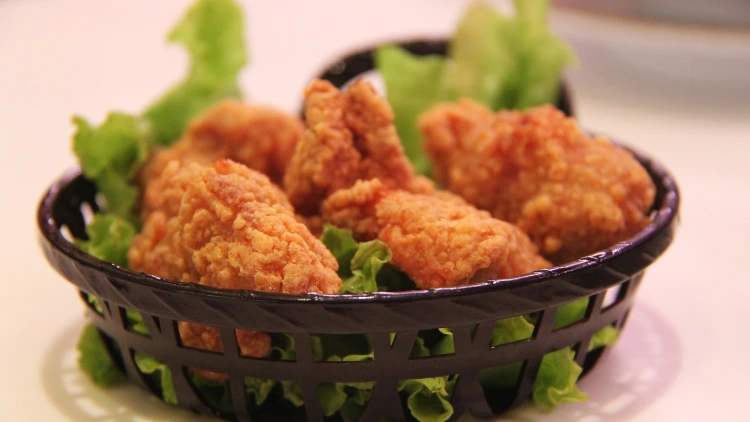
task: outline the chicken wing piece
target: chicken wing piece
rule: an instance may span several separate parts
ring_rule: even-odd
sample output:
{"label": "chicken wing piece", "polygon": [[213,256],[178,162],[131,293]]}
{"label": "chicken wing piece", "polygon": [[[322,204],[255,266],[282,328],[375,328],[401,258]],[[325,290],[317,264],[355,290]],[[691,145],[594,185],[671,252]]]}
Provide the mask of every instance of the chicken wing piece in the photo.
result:
{"label": "chicken wing piece", "polygon": [[592,137],[580,130],[575,121],[550,105],[523,111],[503,111],[496,113],[475,102],[464,100],[458,103],[438,106],[422,115],[418,122],[426,150],[433,160],[435,178],[447,188],[481,209],[488,210],[494,217],[513,223],[526,232],[544,256],[556,264],[568,262],[612,245],[637,233],[651,221],[648,212],[654,200],[655,186],[645,169],[625,150],[600,137]]}
{"label": "chicken wing piece", "polygon": [[380,97],[368,82],[360,80],[351,85],[346,92],[340,91],[327,81],[315,80],[305,92],[305,116],[308,127],[292,158],[284,179],[284,188],[297,212],[306,216],[317,214],[322,201],[333,192],[352,186],[355,181],[379,178],[386,186],[418,192],[428,192],[434,189],[434,184],[425,178],[415,176],[413,167],[405,155],[393,123],[394,115],[388,103]]}
{"label": "chicken wing piece", "polygon": [[[333,254],[296,219],[293,210],[283,194],[266,176],[230,160],[222,159],[207,167],[195,163],[183,164],[178,161],[170,162],[159,178],[151,183],[160,185],[162,202],[157,202],[146,219],[143,230],[134,240],[128,254],[130,268],[164,278],[225,289],[244,289],[271,292],[297,293],[312,292],[336,294],[342,282],[336,273],[338,266]],[[219,329],[182,322],[179,326],[183,345],[217,351],[222,351]],[[256,357],[266,356],[270,348],[270,340],[266,334],[238,329],[238,342],[243,354]]]}
{"label": "chicken wing piece", "polygon": [[145,186],[162,172],[168,162],[175,159],[185,162],[196,162],[207,165],[221,158],[228,158],[245,165],[266,175],[275,183],[280,184],[283,179],[284,172],[304,129],[302,122],[297,118],[272,108],[250,105],[240,101],[228,99],[223,101],[191,121],[181,139],[169,147],[158,149],[144,166],[140,173],[141,184]]}
{"label": "chicken wing piece", "polygon": [[337,226],[351,229],[356,237],[361,240],[377,238],[386,243],[392,251],[392,263],[408,274],[420,289],[449,287],[481,282],[487,280],[513,277],[552,266],[536,253],[536,248],[526,235],[517,228],[505,222],[492,218],[488,212],[478,210],[454,195],[444,193],[440,195],[426,194],[416,194],[390,188],[377,179],[366,181],[358,181],[352,188],[338,191],[325,200],[322,207],[323,219]]}

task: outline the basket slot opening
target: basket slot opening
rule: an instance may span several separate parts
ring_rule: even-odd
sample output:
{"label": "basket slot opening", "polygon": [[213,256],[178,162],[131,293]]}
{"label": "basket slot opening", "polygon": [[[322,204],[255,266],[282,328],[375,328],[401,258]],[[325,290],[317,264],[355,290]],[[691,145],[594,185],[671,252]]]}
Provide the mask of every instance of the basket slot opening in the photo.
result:
{"label": "basket slot opening", "polygon": [[[271,348],[268,354],[261,359],[274,360],[280,360],[293,362],[296,361],[296,351],[294,338],[291,334],[277,333],[267,333],[271,340]],[[247,358],[247,356],[239,355],[243,358]]]}
{"label": "basket slot opening", "polygon": [[524,361],[520,368],[517,387],[514,398],[511,403],[513,407],[526,402],[532,396],[536,379],[542,363],[542,359],[537,358],[535,359],[531,359]]}
{"label": "basket slot opening", "polygon": [[459,377],[457,373],[450,375],[440,376],[431,378],[402,380],[398,382],[398,389],[403,411],[403,416],[406,421],[416,421],[415,414],[420,416],[420,420],[446,420],[453,411],[451,403]]}
{"label": "basket slot opening", "polygon": [[61,236],[67,241],[74,244],[75,238],[68,225],[62,225],[59,229]]}
{"label": "basket slot opening", "polygon": [[58,230],[64,239],[71,243],[75,243],[76,239],[85,240],[89,240],[85,228],[93,219],[95,214],[99,211],[100,207],[94,202],[88,202],[87,198],[75,197],[70,202],[65,209],[55,210],[55,218]]}
{"label": "basket slot opening", "polygon": [[81,216],[82,214],[83,220],[85,225],[88,226],[91,221],[93,220],[95,213],[94,209],[93,209],[91,204],[87,202],[82,202],[80,206]]}
{"label": "basket slot opening", "polygon": [[365,382],[337,383],[325,382],[318,385],[318,400],[323,413],[324,421],[358,420],[365,411],[371,401],[376,384],[375,382]]}
{"label": "basket slot opening", "polygon": [[134,310],[121,307],[117,307],[120,320],[123,326],[126,330],[143,336],[150,337],[150,332],[144,320],[143,315],[139,312]]}
{"label": "basket slot opening", "polygon": [[[219,351],[223,351],[224,355],[231,360],[236,359],[247,359],[296,361],[296,352],[294,338],[291,334],[277,333],[269,333],[250,330],[246,330],[226,328],[219,329],[220,335],[220,339]],[[190,328],[185,328],[186,333]],[[229,347],[222,347],[227,344]]]}
{"label": "basket slot opening", "polygon": [[108,303],[100,300],[94,296],[80,290],[80,296],[88,309],[89,309],[101,317],[105,317],[105,309],[108,309]]}
{"label": "basket slot opening", "polygon": [[579,378],[586,375],[595,365],[601,357],[605,348],[598,348],[588,352],[585,357],[583,364],[582,363],[583,370]]}
{"label": "basket slot opening", "polygon": [[558,307],[557,313],[553,327],[554,331],[560,329],[574,325],[587,319],[593,309],[592,304],[596,302],[596,296],[592,296],[587,298],[581,299]]}
{"label": "basket slot opening", "polygon": [[[620,321],[614,321],[593,334],[586,337],[571,347],[575,354],[575,360],[576,364],[583,368],[582,376],[586,374],[594,365],[600,357],[604,349],[608,346],[616,343],[620,331],[619,327]],[[602,301],[604,294],[601,293],[598,295]],[[598,318],[606,318],[606,316],[599,315]]]}
{"label": "basket slot opening", "polygon": [[389,349],[394,353],[386,354],[399,358],[403,356],[406,358],[412,349],[417,337],[418,333],[417,331],[410,331],[406,332],[389,333]]}
{"label": "basket slot opening", "polygon": [[219,354],[223,354],[223,344],[219,328],[201,324],[190,323],[182,321],[177,321],[178,336],[176,336],[177,343],[179,347],[188,349],[199,350],[208,353]]}
{"label": "basket slot opening", "polygon": [[98,330],[101,337],[107,349],[109,355],[117,369],[125,375],[125,366],[121,349],[118,343],[111,337],[106,334],[102,331]]}
{"label": "basket slot opening", "polygon": [[630,286],[631,280],[627,280],[623,282],[606,290],[604,294],[604,297],[601,308],[604,311],[621,302],[627,295]]}
{"label": "basket slot opening", "polygon": [[331,362],[364,363],[374,361],[375,357],[372,340],[370,334],[312,334],[310,338],[313,360],[315,362]]}
{"label": "basket slot opening", "polygon": [[455,354],[455,348],[453,330],[449,328],[434,328],[436,329],[421,330],[415,339],[408,359],[416,359],[427,358],[437,356],[451,355]]}
{"label": "basket slot opening", "polygon": [[147,315],[143,320],[144,324],[149,333],[153,333],[156,335],[160,335],[162,332],[161,318],[151,315]]}
{"label": "basket slot opening", "polygon": [[541,313],[536,313],[528,316],[517,316],[496,321],[492,327],[492,332],[489,341],[489,348],[492,349],[508,344],[524,341],[531,339],[536,329],[536,326],[540,319]]}
{"label": "basket slot opening", "polygon": [[[220,373],[188,368],[186,374],[186,379],[193,394],[195,399],[199,401],[200,405],[210,409],[211,413],[218,415],[223,418],[230,419],[237,415],[236,410],[233,405],[233,398],[228,375],[224,373]],[[244,413],[248,413],[246,407]]]}
{"label": "basket slot opening", "polygon": [[457,381],[452,400],[452,404],[454,408],[454,414],[458,415],[467,413],[471,413],[475,417],[482,419],[492,419],[493,413],[487,402],[486,395],[481,385],[479,375],[479,370],[463,370]]}
{"label": "basket slot opening", "polygon": [[128,349],[128,359],[124,361],[126,370],[128,374],[128,378],[146,388],[166,402],[170,404],[177,404],[177,398],[172,380],[172,372],[166,364],[148,355],[132,349]]}
{"label": "basket slot opening", "polygon": [[479,372],[479,381],[487,404],[493,414],[499,414],[507,410],[512,406],[517,393],[524,362],[520,361],[509,364],[494,366],[483,369]]}
{"label": "basket slot opening", "polygon": [[203,393],[196,389],[196,385],[192,381],[198,377],[192,369],[177,365],[179,366],[170,366],[170,371],[172,375],[172,382],[177,399],[181,405],[190,408],[194,411],[200,413],[218,415],[228,415],[228,413],[223,414],[219,412],[203,397]]}

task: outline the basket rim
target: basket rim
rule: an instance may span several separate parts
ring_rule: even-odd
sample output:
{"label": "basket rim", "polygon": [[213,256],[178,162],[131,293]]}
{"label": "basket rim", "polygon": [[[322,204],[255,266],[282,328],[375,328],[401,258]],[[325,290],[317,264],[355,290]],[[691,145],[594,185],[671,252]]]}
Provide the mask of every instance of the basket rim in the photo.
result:
{"label": "basket rim", "polygon": [[568,263],[517,277],[498,280],[490,280],[480,283],[462,286],[399,292],[375,292],[359,294],[330,294],[314,293],[292,294],[230,289],[220,289],[196,284],[173,281],[143,273],[129,270],[87,254],[63,237],[52,215],[52,209],[61,191],[82,175],[78,167],[71,168],[52,184],[41,199],[37,211],[37,222],[42,241],[77,263],[105,275],[142,285],[146,287],[171,293],[182,292],[194,294],[208,298],[242,299],[262,302],[347,304],[345,303],[415,301],[450,297],[454,298],[528,286],[585,271],[615,260],[638,248],[670,227],[678,216],[680,197],[676,181],[664,166],[650,158],[630,148],[626,147],[649,172],[657,187],[664,191],[659,204],[654,204],[652,221],[642,230],[632,237],[603,250]]}

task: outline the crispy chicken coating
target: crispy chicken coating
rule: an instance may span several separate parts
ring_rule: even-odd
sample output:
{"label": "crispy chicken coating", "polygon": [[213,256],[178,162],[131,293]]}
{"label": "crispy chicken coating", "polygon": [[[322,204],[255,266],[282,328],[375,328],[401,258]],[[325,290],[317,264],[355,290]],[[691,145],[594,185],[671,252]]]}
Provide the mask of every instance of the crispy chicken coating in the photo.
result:
{"label": "crispy chicken coating", "polygon": [[[333,294],[338,292],[341,282],[336,272],[338,265],[332,254],[304,225],[296,220],[293,210],[283,194],[266,176],[230,160],[223,159],[207,167],[194,163],[182,164],[178,161],[172,161],[152,184],[159,185],[162,199],[148,215],[142,231],[134,240],[128,254],[131,269],[171,280],[195,283],[222,289],[244,289],[271,292],[296,293],[313,292]],[[182,322],[179,326],[183,345],[214,351],[222,351],[219,330]],[[243,354],[255,357],[265,356],[270,348],[270,340],[265,333],[237,330],[238,342]]]}
{"label": "crispy chicken coating", "polygon": [[305,116],[308,127],[293,156],[284,179],[284,188],[297,212],[303,215],[316,215],[323,200],[333,192],[352,186],[355,181],[378,178],[387,186],[417,192],[428,192],[434,190],[434,184],[425,178],[415,176],[413,167],[405,155],[393,123],[394,115],[390,105],[380,97],[368,82],[360,80],[351,85],[346,92],[341,92],[327,81],[315,80],[305,92]]}
{"label": "crispy chicken coating", "polygon": [[[190,184],[194,183],[197,175],[205,166],[194,163],[185,164],[177,159],[166,164],[160,175],[153,179],[145,186],[142,203],[142,214],[146,221],[158,212],[164,213],[166,218],[172,218],[178,214],[184,195]],[[255,200],[264,199],[283,206],[293,213],[293,209],[286,196],[276,185],[266,183],[267,177],[246,167],[237,167],[237,171],[242,173],[245,178],[257,181],[255,185],[257,189]]]}
{"label": "crispy chicken coating", "polygon": [[654,200],[655,187],[647,172],[628,152],[600,137],[591,137],[580,130],[575,121],[551,106],[543,106],[524,111],[503,111],[496,113],[475,102],[465,100],[458,103],[438,106],[422,115],[418,122],[426,150],[434,162],[434,175],[440,183],[479,208],[490,211],[494,217],[513,223],[526,232],[545,257],[557,264],[568,262],[612,245],[635,234],[648,224],[650,218],[647,214]]}
{"label": "crispy chicken coating", "polygon": [[[185,189],[176,214],[166,211],[174,208],[169,205],[154,211],[164,223],[153,223],[150,215],[145,223],[143,232],[134,241],[128,255],[131,268],[170,279],[197,283],[219,288],[260,290],[271,292],[297,293],[306,292],[336,293],[340,281],[335,273],[337,265],[334,258],[324,245],[296,220],[292,209],[281,192],[263,175],[231,160],[222,159],[207,168],[194,163],[185,165],[173,173],[164,172],[154,183],[160,183],[170,188]],[[147,249],[142,247],[153,226],[165,226],[152,232],[164,234],[150,242],[153,246]]]}
{"label": "crispy chicken coating", "polygon": [[176,159],[185,162],[196,162],[207,165],[221,158],[228,158],[245,165],[266,175],[274,182],[278,184],[282,182],[286,167],[304,130],[302,122],[297,118],[272,108],[250,105],[241,101],[226,99],[191,121],[181,139],[171,146],[157,150],[143,167],[140,174],[141,184],[145,186],[163,171],[168,162]]}
{"label": "crispy chicken coating", "polygon": [[440,195],[418,194],[389,188],[377,179],[366,181],[358,181],[352,188],[338,191],[325,200],[322,207],[323,219],[335,225],[351,229],[357,238],[364,240],[378,238],[388,245],[393,254],[391,262],[407,273],[419,288],[451,287],[490,280],[513,277],[551,266],[547,261],[537,254],[536,248],[526,235],[517,228],[505,222],[492,218],[488,212],[478,210],[448,192]]}

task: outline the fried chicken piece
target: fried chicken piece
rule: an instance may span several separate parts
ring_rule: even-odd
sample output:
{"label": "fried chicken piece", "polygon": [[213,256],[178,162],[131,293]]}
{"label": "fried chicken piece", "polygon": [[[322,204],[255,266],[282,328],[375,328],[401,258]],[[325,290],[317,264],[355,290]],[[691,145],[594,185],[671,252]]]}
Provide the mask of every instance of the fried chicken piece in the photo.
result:
{"label": "fried chicken piece", "polygon": [[158,149],[143,167],[140,174],[141,185],[145,186],[162,172],[168,162],[176,159],[185,162],[196,162],[207,165],[221,158],[228,158],[245,165],[266,175],[277,184],[281,184],[286,167],[304,130],[302,122],[297,118],[272,108],[250,105],[240,101],[227,99],[192,120],[181,138],[170,147]]}
{"label": "fried chicken piece", "polygon": [[654,200],[655,186],[645,169],[625,150],[600,137],[591,137],[579,129],[575,121],[551,106],[537,107],[524,112],[506,111],[495,113],[475,102],[465,100],[458,103],[438,106],[422,115],[418,123],[425,142],[425,149],[433,160],[435,178],[447,188],[481,209],[488,210],[495,217],[515,224],[528,234],[544,256],[556,264],[565,263],[610,246],[633,235],[645,227],[650,220],[648,212]]}
{"label": "fried chicken piece", "polygon": [[318,214],[321,201],[334,192],[352,186],[355,181],[378,178],[387,186],[417,192],[428,192],[434,190],[434,184],[426,178],[415,176],[413,167],[405,155],[393,123],[394,115],[390,105],[376,93],[375,89],[366,81],[360,80],[351,85],[346,92],[341,92],[327,81],[315,80],[305,92],[305,115],[308,128],[297,147],[284,178],[284,188],[297,212],[306,216]]}
{"label": "fried chicken piece", "polygon": [[[186,164],[179,160],[173,160],[166,164],[160,175],[153,179],[145,186],[142,201],[142,215],[146,221],[156,211],[165,213],[165,218],[171,218],[178,214],[183,197],[189,185],[194,182],[196,175],[204,166],[194,162]],[[275,185],[266,183],[265,176],[246,167],[239,168],[245,178],[257,180],[256,185],[259,191],[255,194],[263,194],[259,198],[265,198],[286,208],[293,212],[292,207],[283,191]]]}
{"label": "fried chicken piece", "polygon": [[358,181],[352,188],[338,191],[325,200],[322,206],[323,219],[337,226],[351,229],[356,237],[362,240],[377,238],[386,243],[392,251],[392,263],[408,274],[420,289],[450,287],[496,279],[513,277],[552,266],[536,253],[536,248],[526,235],[517,228],[505,222],[492,218],[488,212],[478,210],[461,199],[448,193],[439,195],[417,194],[389,188],[377,179],[366,181]]}
{"label": "fried chicken piece", "polygon": [[[148,215],[142,231],[134,240],[128,254],[131,269],[171,280],[196,283],[217,288],[256,290],[270,292],[297,293],[312,292],[333,294],[338,292],[342,281],[336,273],[339,265],[328,249],[299,222],[284,195],[267,177],[238,163],[223,159],[207,167],[195,163],[183,164],[177,161],[170,162],[159,178],[151,183],[161,186],[163,202]],[[183,345],[219,352],[223,350],[218,329],[182,322],[179,326]],[[237,330],[238,343],[243,354],[255,357],[264,357],[270,351],[270,340],[265,333]],[[178,206],[172,200],[179,197]]]}
{"label": "fried chicken piece", "polygon": [[[173,214],[166,211],[170,206],[153,211],[162,214],[163,223],[155,224],[150,215],[145,223],[143,231],[134,241],[128,254],[131,268],[170,279],[197,283],[219,288],[244,289],[291,293],[310,292],[335,293],[340,280],[336,275],[336,260],[322,243],[311,234],[304,225],[296,221],[293,211],[283,194],[263,175],[231,160],[222,159],[207,168],[194,163],[181,166],[171,174],[166,172],[153,183],[184,190],[177,213]],[[163,234],[154,239],[152,248],[143,248],[145,237],[152,232]]]}

